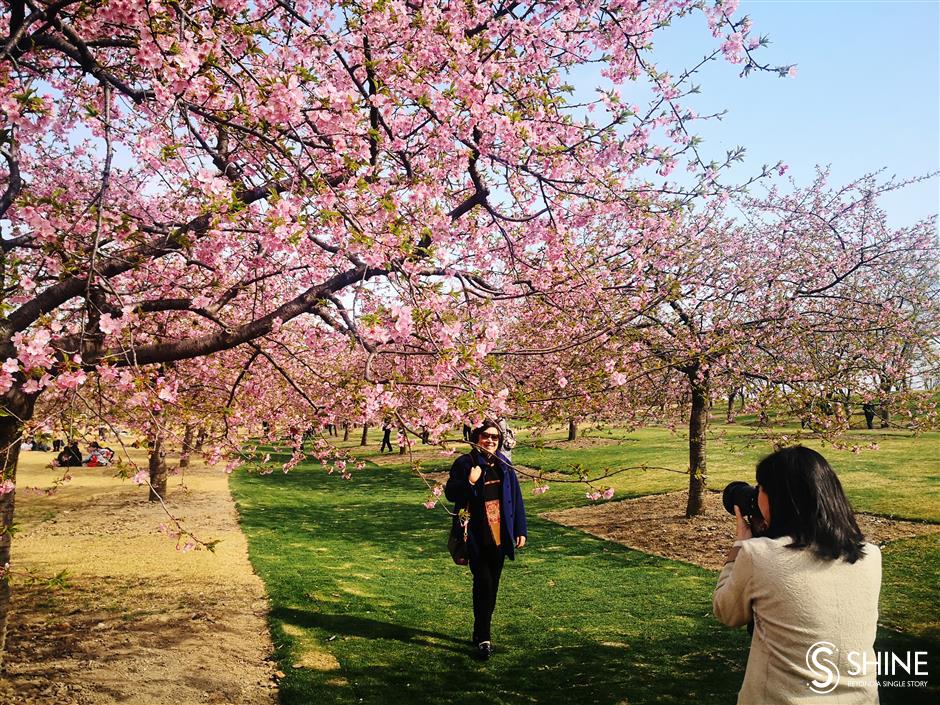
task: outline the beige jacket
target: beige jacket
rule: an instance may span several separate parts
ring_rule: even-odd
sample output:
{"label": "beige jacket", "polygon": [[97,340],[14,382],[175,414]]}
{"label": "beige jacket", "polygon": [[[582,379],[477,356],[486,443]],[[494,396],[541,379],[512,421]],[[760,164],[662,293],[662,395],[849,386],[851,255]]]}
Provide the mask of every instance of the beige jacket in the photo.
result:
{"label": "beige jacket", "polygon": [[[816,704],[825,705],[870,705],[878,703],[874,642],[876,633],[881,575],[881,554],[877,546],[866,543],[864,556],[854,564],[819,559],[808,549],[797,550],[785,548],[792,540],[787,537],[777,539],[755,538],[743,541],[736,560],[723,566],[713,597],[714,614],[722,623],[733,627],[745,625],[753,618],[755,624],[744,680],[738,696],[738,705]],[[867,671],[860,671],[867,659]]]}

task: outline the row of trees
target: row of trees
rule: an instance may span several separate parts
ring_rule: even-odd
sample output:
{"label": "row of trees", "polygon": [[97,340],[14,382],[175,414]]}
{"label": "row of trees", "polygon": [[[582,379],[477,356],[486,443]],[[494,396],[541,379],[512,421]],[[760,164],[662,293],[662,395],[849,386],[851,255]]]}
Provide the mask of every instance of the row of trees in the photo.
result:
{"label": "row of trees", "polygon": [[[76,416],[135,430],[151,438],[151,485],[165,488],[164,447],[203,448],[208,458],[235,466],[248,433],[301,436],[313,422],[371,422],[390,413],[434,439],[469,416],[490,413],[547,420],[610,412],[643,424],[648,409],[691,396],[690,513],[697,511],[706,479],[704,406],[717,389],[744,388],[760,403],[801,405],[846,379],[893,393],[913,361],[928,359],[935,326],[935,247],[930,223],[892,231],[876,205],[880,184],[872,177],[841,188],[830,187],[822,173],[812,186],[750,197],[718,185],[722,164],[704,162],[691,132],[695,117],[681,105],[695,71],[670,76],[657,67],[651,50],[655,33],[679,15],[701,11],[715,41],[706,59],[724,57],[744,69],[788,70],[758,64],[749,24],[727,1],[569,2],[292,1],[200,3],[129,0],[102,2],[5,1],[0,34],[0,152],[3,158],[0,354],[0,567],[9,565],[19,440],[37,427]],[[590,105],[576,104],[563,80],[570,67],[600,62],[604,84]],[[654,97],[643,109],[620,96],[620,85],[643,83]],[[11,592],[6,572],[0,579],[0,649]],[[347,461],[320,443],[317,454],[345,473]],[[677,165],[690,174],[683,185],[665,176]]]}
{"label": "row of trees", "polygon": [[787,410],[813,430],[831,437],[847,429],[848,418],[832,414],[829,400],[837,390],[850,388],[859,399],[878,399],[885,410],[893,406],[904,413],[900,424],[909,428],[931,427],[936,421],[936,399],[904,383],[916,370],[936,369],[936,338],[938,330],[936,222],[932,219],[908,228],[889,228],[877,204],[878,191],[892,187],[869,177],[843,187],[829,187],[823,171],[811,186],[735,202],[734,217],[720,200],[684,219],[679,226],[639,252],[620,251],[617,261],[634,272],[628,280],[601,281],[591,308],[556,321],[550,332],[538,318],[531,335],[564,340],[565,331],[580,328],[598,332],[607,323],[605,334],[582,348],[560,352],[553,365],[538,360],[539,394],[554,383],[551,399],[527,399],[528,404],[549,403],[548,417],[607,416],[642,424],[659,409],[683,406],[689,413],[690,461],[688,516],[699,513],[706,476],[706,435],[710,402],[730,388],[747,394],[753,412]]}

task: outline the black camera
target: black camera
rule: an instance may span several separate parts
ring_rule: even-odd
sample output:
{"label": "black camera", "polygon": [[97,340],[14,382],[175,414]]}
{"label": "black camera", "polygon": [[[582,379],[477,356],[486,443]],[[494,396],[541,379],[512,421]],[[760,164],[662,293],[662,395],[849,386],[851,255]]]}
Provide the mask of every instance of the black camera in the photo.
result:
{"label": "black camera", "polygon": [[739,507],[743,516],[748,519],[752,527],[763,524],[764,519],[758,504],[758,488],[742,481],[735,481],[728,484],[723,492],[722,501],[727,512],[733,515],[735,506]]}

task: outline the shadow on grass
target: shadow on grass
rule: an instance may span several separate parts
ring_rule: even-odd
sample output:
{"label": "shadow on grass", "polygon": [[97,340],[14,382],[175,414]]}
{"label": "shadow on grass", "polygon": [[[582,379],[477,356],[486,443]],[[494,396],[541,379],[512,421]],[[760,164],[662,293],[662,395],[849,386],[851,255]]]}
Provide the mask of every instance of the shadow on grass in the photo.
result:
{"label": "shadow on grass", "polygon": [[[741,674],[726,681],[714,675],[728,673],[728,655],[718,650],[688,651],[689,644],[681,639],[627,643],[600,643],[571,636],[559,636],[535,643],[511,633],[497,645],[493,658],[485,664],[470,659],[468,646],[445,634],[346,615],[277,610],[271,617],[293,625],[330,633],[336,640],[343,678],[343,688],[325,688],[320,674],[294,672],[288,689],[282,691],[282,702],[291,704],[333,702],[398,703],[451,703],[455,698],[464,702],[572,704],[593,703],[604,705],[647,702],[668,703],[729,702]],[[366,640],[369,645],[356,650],[355,641]],[[686,674],[680,679],[671,675],[679,668]]]}
{"label": "shadow on grass", "polygon": [[392,640],[416,646],[450,650],[464,654],[468,653],[469,642],[445,634],[424,629],[410,627],[400,624],[348,614],[330,614],[308,610],[278,608],[271,611],[271,617],[284,623],[306,628],[321,630],[336,638],[346,638],[353,637],[374,640]]}

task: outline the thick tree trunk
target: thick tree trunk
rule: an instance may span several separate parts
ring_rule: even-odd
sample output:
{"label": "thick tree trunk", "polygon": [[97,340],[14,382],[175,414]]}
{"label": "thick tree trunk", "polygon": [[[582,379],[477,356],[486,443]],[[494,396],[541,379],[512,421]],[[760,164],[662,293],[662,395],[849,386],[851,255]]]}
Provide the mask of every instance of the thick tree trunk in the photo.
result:
{"label": "thick tree trunk", "polygon": [[569,418],[568,433],[568,441],[572,441],[576,440],[578,431],[577,420],[576,416]]}
{"label": "thick tree trunk", "polygon": [[180,469],[189,468],[190,454],[193,450],[192,444],[193,444],[194,429],[192,424],[186,424],[184,434],[179,465]]}
{"label": "thick tree trunk", "polygon": [[[36,397],[28,397],[12,390],[4,398],[4,404],[8,410],[8,414],[0,415],[0,485],[8,480],[15,485],[22,430],[24,422],[31,419]],[[0,495],[0,667],[5,649],[6,630],[11,598],[11,588],[8,575],[4,572],[4,567],[11,563],[11,551],[12,535],[10,531],[14,517],[15,491]]]}
{"label": "thick tree trunk", "polygon": [[363,424],[362,434],[361,439],[360,446],[366,446],[368,442],[368,424]]}
{"label": "thick tree trunk", "polygon": [[150,450],[149,463],[149,478],[151,487],[149,494],[149,501],[154,502],[166,497],[168,472],[162,447],[163,443],[161,431],[158,429],[155,433],[153,445]]}
{"label": "thick tree trunk", "polygon": [[343,437],[343,441],[345,442],[349,440],[349,431],[350,427],[348,422],[344,422],[343,426],[344,432]]}
{"label": "thick tree trunk", "polygon": [[736,416],[734,406],[734,401],[737,395],[737,390],[732,390],[728,396],[728,401],[726,419],[726,423],[729,424],[734,423]]}
{"label": "thick tree trunk", "polygon": [[691,393],[691,408],[689,426],[689,440],[690,462],[689,489],[686,517],[691,517],[701,514],[704,509],[703,495],[707,482],[706,443],[706,435],[708,423],[708,404],[709,392],[707,375],[698,380],[694,372],[689,374]]}
{"label": "thick tree trunk", "polygon": [[204,443],[207,437],[207,431],[205,427],[201,427],[196,440],[195,449],[197,452],[201,452],[203,448]]}

